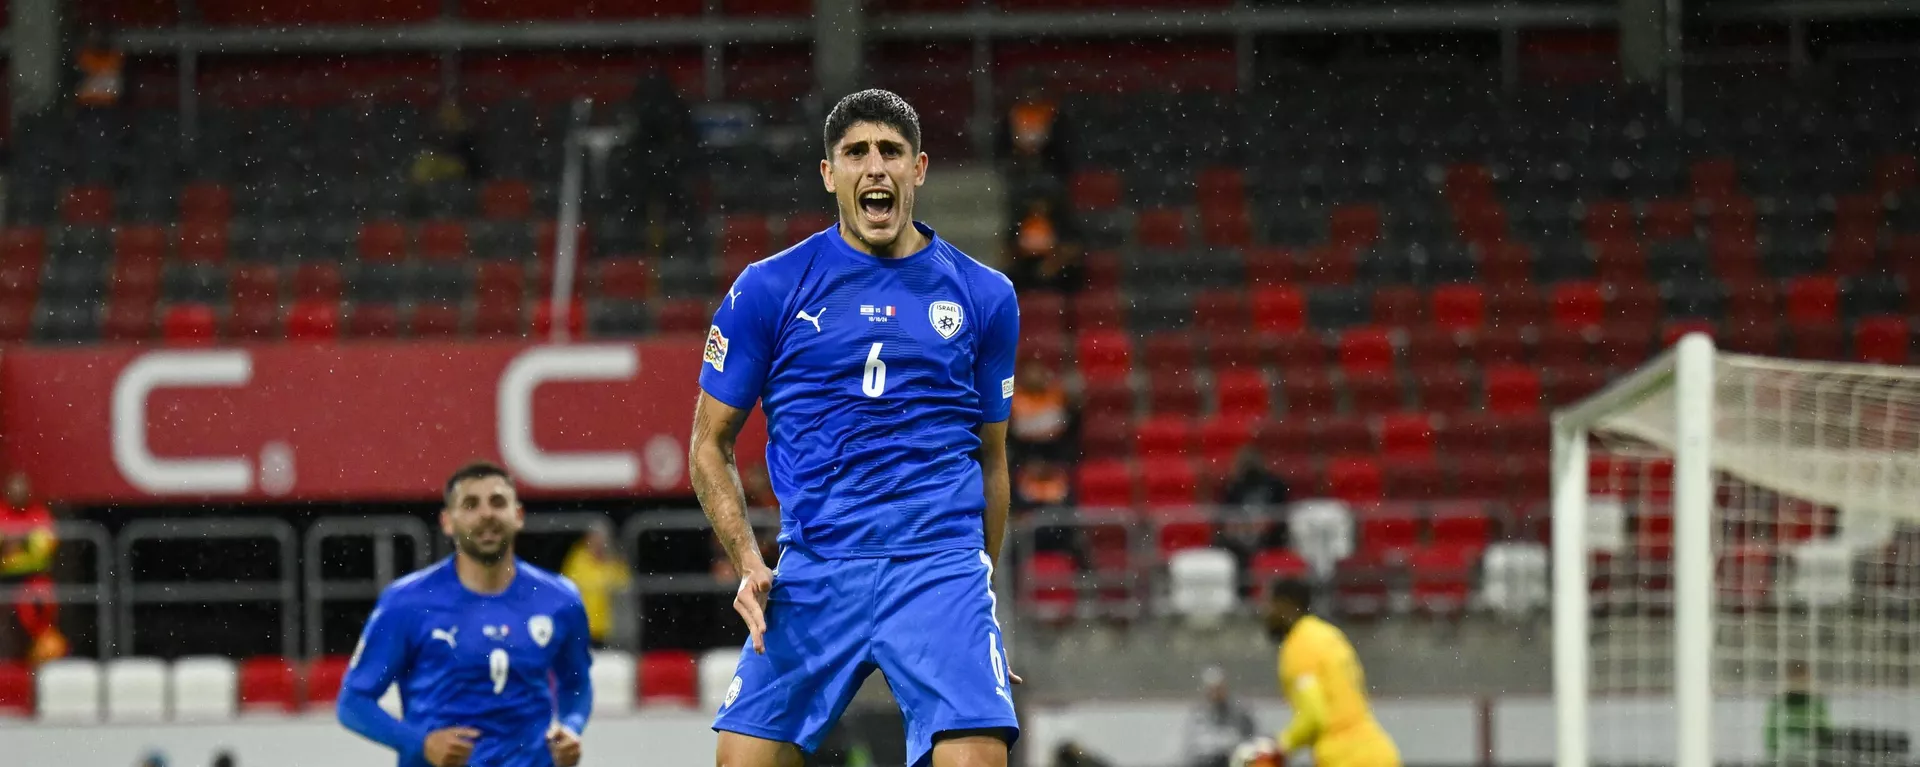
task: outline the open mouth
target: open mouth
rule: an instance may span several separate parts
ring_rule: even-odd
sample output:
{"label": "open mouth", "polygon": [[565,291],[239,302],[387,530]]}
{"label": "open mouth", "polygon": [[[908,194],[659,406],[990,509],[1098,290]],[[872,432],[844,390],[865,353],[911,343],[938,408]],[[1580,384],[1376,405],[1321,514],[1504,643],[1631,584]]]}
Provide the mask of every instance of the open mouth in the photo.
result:
{"label": "open mouth", "polygon": [[859,204],[865,218],[869,223],[878,224],[884,224],[890,221],[895,205],[895,198],[892,192],[880,189],[864,191],[859,197]]}

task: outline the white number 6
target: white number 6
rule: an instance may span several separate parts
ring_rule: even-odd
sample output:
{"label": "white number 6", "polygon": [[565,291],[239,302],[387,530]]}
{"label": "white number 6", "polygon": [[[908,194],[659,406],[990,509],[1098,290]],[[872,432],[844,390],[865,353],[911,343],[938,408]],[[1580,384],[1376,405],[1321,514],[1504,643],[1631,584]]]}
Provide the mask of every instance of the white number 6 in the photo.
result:
{"label": "white number 6", "polygon": [[867,359],[863,379],[863,392],[869,397],[878,397],[884,392],[886,379],[886,365],[879,357],[883,343],[879,342],[874,342]]}
{"label": "white number 6", "polygon": [[501,693],[508,679],[509,671],[509,657],[505,649],[493,649],[489,655],[490,674],[494,685],[494,691],[496,695]]}

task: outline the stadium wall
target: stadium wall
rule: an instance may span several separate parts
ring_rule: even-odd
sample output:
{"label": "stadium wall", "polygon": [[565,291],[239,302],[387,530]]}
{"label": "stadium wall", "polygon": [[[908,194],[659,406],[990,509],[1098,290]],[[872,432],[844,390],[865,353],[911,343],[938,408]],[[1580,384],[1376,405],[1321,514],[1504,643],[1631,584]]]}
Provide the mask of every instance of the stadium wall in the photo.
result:
{"label": "stadium wall", "polygon": [[[152,750],[166,753],[175,765],[205,764],[217,750],[231,750],[242,765],[271,764],[281,767],[346,767],[390,761],[384,750],[341,729],[328,715],[309,717],[245,720],[241,723],[66,726],[24,723],[0,725],[7,765],[130,765]],[[1480,765],[1524,767],[1551,764],[1554,744],[1553,707],[1550,696],[1408,698],[1378,701],[1377,716],[1397,740],[1409,767]],[[1062,740],[1073,740],[1111,760],[1115,767],[1166,767],[1180,763],[1181,728],[1192,701],[1162,700],[1033,706],[1026,712],[1022,751],[1032,767],[1049,765],[1048,755]],[[589,729],[583,767],[630,765],[643,753],[647,764],[700,764],[710,762],[714,739],[707,713],[694,711],[657,712],[600,718]],[[1673,748],[1672,707],[1650,698],[1614,697],[1593,702],[1594,733],[1633,733],[1631,738],[1595,739],[1593,758],[1601,764],[1658,764]],[[1718,762],[1751,764],[1764,761],[1763,722],[1768,702],[1763,698],[1721,699],[1715,711]],[[1920,739],[1920,722],[1900,721],[1899,716],[1920,702],[1867,694],[1833,695],[1829,700],[1835,726],[1894,730]],[[1286,722],[1286,707],[1278,700],[1251,701],[1262,727],[1277,730]]]}

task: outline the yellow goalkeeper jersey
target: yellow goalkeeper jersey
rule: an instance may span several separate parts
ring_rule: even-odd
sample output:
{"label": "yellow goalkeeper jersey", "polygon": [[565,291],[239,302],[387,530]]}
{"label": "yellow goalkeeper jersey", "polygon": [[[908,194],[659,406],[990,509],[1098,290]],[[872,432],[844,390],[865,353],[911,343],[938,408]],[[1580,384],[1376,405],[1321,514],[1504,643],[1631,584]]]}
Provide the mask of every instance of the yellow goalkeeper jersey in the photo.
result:
{"label": "yellow goalkeeper jersey", "polygon": [[1287,633],[1279,652],[1280,685],[1293,710],[1293,719],[1279,740],[1283,750],[1312,746],[1316,767],[1400,767],[1398,749],[1374,717],[1367,700],[1364,672],[1352,647],[1342,630],[1311,614],[1298,621]]}

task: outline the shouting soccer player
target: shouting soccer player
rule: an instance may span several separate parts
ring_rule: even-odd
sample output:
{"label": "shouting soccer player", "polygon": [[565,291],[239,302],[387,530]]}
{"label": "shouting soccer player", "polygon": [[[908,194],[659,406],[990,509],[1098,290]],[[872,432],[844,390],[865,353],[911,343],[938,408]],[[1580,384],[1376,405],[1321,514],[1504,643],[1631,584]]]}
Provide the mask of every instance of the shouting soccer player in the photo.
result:
{"label": "shouting soccer player", "polygon": [[[826,119],[821,181],[838,202],[839,223],[743,271],[719,305],[706,342],[690,455],[692,477],[699,499],[742,579],[734,605],[749,629],[749,640],[716,720],[718,764],[724,767],[797,767],[818,746],[870,672],[881,670],[903,710],[912,766],[1003,766],[1018,732],[1005,653],[995,615],[991,578],[1004,535],[1010,497],[1005,448],[1018,330],[1017,304],[1009,279],[970,258],[913,218],[915,195],[927,174],[917,115],[904,99],[883,90],[866,90],[842,99]],[[777,572],[763,561],[746,517],[733,452],[736,434],[757,402],[768,416],[768,466],[782,516]]]}
{"label": "shouting soccer player", "polygon": [[[580,738],[592,706],[590,639],[581,597],[570,582],[518,560],[513,554],[514,539],[525,519],[511,477],[497,465],[476,463],[457,470],[445,484],[441,528],[457,545],[454,557],[395,581],[382,593],[359,641],[338,700],[338,717],[347,728],[397,751],[400,766],[573,767],[581,757]],[[378,699],[397,679],[405,714],[397,721],[378,706]]]}
{"label": "shouting soccer player", "polygon": [[1282,641],[1279,656],[1280,683],[1294,716],[1275,744],[1270,740],[1251,750],[1244,748],[1234,761],[1249,765],[1281,765],[1286,752],[1310,747],[1315,767],[1400,767],[1398,748],[1372,715],[1367,699],[1364,672],[1354,650],[1342,631],[1311,613],[1311,586],[1301,580],[1285,579],[1271,587],[1266,621],[1269,632]]}

